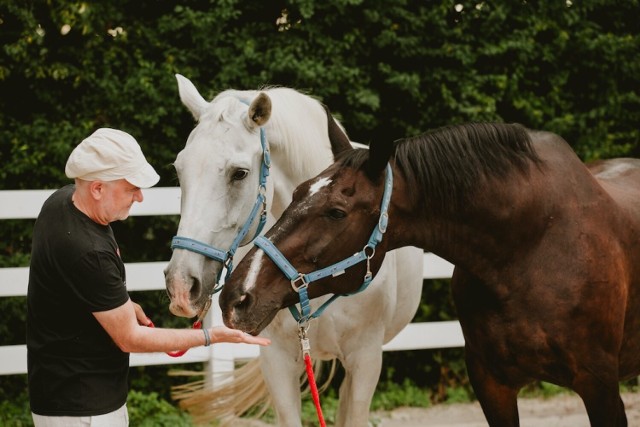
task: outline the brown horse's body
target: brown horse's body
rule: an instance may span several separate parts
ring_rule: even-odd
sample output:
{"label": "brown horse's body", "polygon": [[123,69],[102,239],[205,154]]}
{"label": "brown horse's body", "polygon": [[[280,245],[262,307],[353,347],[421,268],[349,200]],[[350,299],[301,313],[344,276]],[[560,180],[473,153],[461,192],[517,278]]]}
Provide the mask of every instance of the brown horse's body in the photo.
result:
{"label": "brown horse's body", "polygon": [[[452,292],[466,340],[465,355],[470,379],[491,425],[517,425],[516,395],[522,386],[536,379],[547,381],[573,389],[583,398],[593,425],[625,425],[623,404],[618,393],[618,381],[640,373],[640,182],[640,161],[612,161],[593,168],[604,177],[594,178],[573,155],[558,156],[559,142],[542,139],[534,146],[544,162],[540,172],[534,169],[526,181],[495,182],[495,195],[485,193],[474,208],[452,221],[448,229],[457,230],[444,252],[459,242],[469,242],[464,256],[450,258],[457,265],[452,280]],[[499,200],[516,201],[515,205],[503,204]]]}
{"label": "brown horse's body", "polygon": [[[490,426],[518,426],[517,394],[523,386],[537,379],[574,389],[584,401],[592,426],[627,426],[618,381],[640,374],[640,159],[614,159],[585,166],[562,138],[550,133],[527,131],[515,126],[462,126],[425,140],[417,154],[397,154],[403,150],[410,153],[410,142],[397,148],[392,160],[394,180],[387,232],[370,264],[375,272],[385,251],[410,244],[434,252],[456,265],[452,280],[452,291],[465,338],[465,354],[470,379]],[[378,219],[383,167],[387,160],[374,145],[369,156],[357,152],[349,155],[297,189],[292,203],[267,236],[299,271],[310,271],[333,263],[361,248]],[[257,333],[276,309],[296,302],[296,295],[278,269],[254,248],[241,263],[220,297],[226,324]],[[344,293],[363,270],[354,268],[341,276],[309,285],[309,293]],[[250,268],[252,277],[259,277],[261,285],[247,290],[244,284]],[[454,208],[442,209],[448,192],[460,201]],[[475,165],[479,171],[453,170],[462,162]],[[412,172],[423,167],[421,181],[411,180]],[[509,161],[493,162],[505,152]],[[447,150],[461,157],[443,156]],[[497,142],[495,150],[486,145]],[[416,182],[428,183],[420,189]],[[449,182],[441,177],[454,176]],[[364,158],[360,164],[354,158]]]}

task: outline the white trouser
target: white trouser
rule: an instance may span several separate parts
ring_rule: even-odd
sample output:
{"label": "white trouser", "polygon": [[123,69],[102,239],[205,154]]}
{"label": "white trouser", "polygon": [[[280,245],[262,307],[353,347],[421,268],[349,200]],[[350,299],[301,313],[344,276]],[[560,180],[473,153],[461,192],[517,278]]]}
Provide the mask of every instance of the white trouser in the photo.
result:
{"label": "white trouser", "polygon": [[115,411],[106,414],[95,416],[43,416],[32,413],[34,424],[35,427],[119,427],[127,427],[129,424],[128,413],[126,404]]}

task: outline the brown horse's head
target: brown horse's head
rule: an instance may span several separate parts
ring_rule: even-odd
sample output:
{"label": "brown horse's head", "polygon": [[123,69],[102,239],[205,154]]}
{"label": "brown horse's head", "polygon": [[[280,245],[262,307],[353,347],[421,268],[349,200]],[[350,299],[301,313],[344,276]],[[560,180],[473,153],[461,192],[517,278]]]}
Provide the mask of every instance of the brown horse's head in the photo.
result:
{"label": "brown horse's head", "polygon": [[[324,268],[362,251],[379,220],[381,200],[384,188],[384,167],[387,163],[388,153],[370,160],[367,150],[360,149],[343,152],[339,161],[328,168],[318,176],[303,183],[295,190],[292,202],[278,221],[266,235],[299,273],[306,274]],[[256,334],[266,327],[279,310],[299,302],[299,296],[291,282],[261,248],[253,248],[237,267],[221,293],[220,301],[225,323],[229,326]],[[356,292],[362,284],[367,270],[367,262],[363,262],[346,269],[344,273],[310,283],[308,287],[309,299],[328,294],[346,294]],[[368,267],[373,274],[377,273],[388,246],[384,240],[377,247]]]}

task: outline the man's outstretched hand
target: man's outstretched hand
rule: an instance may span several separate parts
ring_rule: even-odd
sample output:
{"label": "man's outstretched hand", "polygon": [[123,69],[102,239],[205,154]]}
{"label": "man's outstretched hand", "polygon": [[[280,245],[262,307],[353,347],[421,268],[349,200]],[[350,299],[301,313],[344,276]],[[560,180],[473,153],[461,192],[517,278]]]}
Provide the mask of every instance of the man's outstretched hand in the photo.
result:
{"label": "man's outstretched hand", "polygon": [[225,326],[217,326],[209,329],[212,343],[218,343],[222,342],[233,343],[240,343],[255,344],[263,346],[269,345],[272,342],[267,338],[251,335],[239,330],[229,328]]}

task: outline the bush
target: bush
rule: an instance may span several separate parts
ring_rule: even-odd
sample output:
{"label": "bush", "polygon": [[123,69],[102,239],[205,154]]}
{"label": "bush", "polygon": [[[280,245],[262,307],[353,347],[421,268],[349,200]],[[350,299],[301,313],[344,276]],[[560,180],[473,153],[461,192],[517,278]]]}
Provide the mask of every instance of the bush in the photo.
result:
{"label": "bush", "polygon": [[33,426],[33,422],[30,411],[28,397],[26,391],[24,391],[11,400],[0,401],[0,425],[8,427],[20,427]]}
{"label": "bush", "polygon": [[129,393],[127,405],[128,409],[130,425],[134,427],[191,427],[193,424],[189,415],[181,411],[172,404],[160,398],[156,392],[147,393],[131,390]]}

